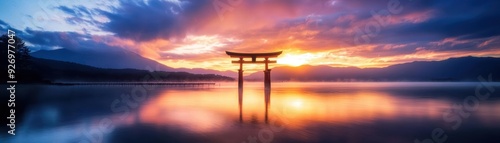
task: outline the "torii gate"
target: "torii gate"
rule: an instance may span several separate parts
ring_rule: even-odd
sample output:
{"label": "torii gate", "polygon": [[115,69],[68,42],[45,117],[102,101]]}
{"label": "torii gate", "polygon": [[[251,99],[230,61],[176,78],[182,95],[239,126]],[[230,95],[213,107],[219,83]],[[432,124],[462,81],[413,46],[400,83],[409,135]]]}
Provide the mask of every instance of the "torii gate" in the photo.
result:
{"label": "torii gate", "polygon": [[[232,61],[232,63],[239,63],[240,69],[239,67],[238,76],[238,88],[243,88],[243,64],[245,63],[256,64],[260,64],[264,63],[265,65],[264,76],[265,76],[264,80],[264,84],[266,89],[270,89],[271,84],[270,69],[268,69],[268,64],[271,63],[276,63],[276,61],[270,61],[269,58],[274,58],[279,56],[282,52],[283,51],[264,53],[242,53],[226,51],[226,54],[230,56],[232,58],[238,58],[240,59],[236,61]],[[257,61],[257,58],[264,58],[264,60],[262,61]],[[244,58],[251,58],[251,61],[245,61]]]}

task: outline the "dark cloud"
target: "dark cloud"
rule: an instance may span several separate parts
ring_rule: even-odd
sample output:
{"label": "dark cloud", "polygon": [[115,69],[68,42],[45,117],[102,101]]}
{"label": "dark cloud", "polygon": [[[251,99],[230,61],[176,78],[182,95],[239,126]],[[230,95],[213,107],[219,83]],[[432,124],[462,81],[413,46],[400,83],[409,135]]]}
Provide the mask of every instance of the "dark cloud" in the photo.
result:
{"label": "dark cloud", "polygon": [[59,32],[47,31],[33,30],[29,28],[22,30],[10,27],[11,26],[1,20],[0,21],[0,25],[6,26],[6,29],[1,31],[7,31],[7,29],[11,30],[15,31],[17,36],[25,41],[30,43],[29,48],[33,50],[50,50],[56,48],[54,47],[73,49],[78,49],[90,47],[90,48],[102,46],[104,45],[97,45],[97,42],[90,40],[84,40],[86,39],[90,39],[91,35],[80,34],[75,32]]}
{"label": "dark cloud", "polygon": [[[402,5],[403,12],[391,15],[394,17],[427,11],[432,11],[429,19],[418,23],[402,23],[388,27],[383,27],[377,37],[371,38],[370,43],[413,42],[424,42],[440,40],[451,37],[458,37],[463,39],[486,38],[500,34],[500,9],[494,7],[500,5],[500,1],[492,0],[462,0],[458,1],[446,0],[415,0],[411,1],[397,0]],[[145,41],[157,38],[166,38],[185,35],[187,32],[194,31],[210,19],[214,19],[216,15],[211,0],[184,0],[177,3],[169,1],[152,0],[139,2],[125,1],[120,1],[119,6],[115,7],[110,11],[98,10],[100,14],[108,18],[110,22],[102,23],[97,23],[102,30],[109,31],[119,37]],[[245,1],[240,8],[251,7],[263,7],[267,6],[274,9],[280,9],[300,16],[281,21],[281,26],[293,27],[297,22],[307,22],[309,13],[321,20],[319,25],[321,29],[317,27],[308,27],[325,31],[336,27],[345,28],[358,28],[363,29],[368,23],[358,23],[373,20],[372,11],[387,10],[391,0],[337,0],[333,6],[331,0],[278,0],[274,1]],[[67,20],[72,23],[79,23],[86,20],[77,17],[85,17],[93,15],[91,11],[81,6],[69,7],[62,6],[58,9],[75,17]],[[355,17],[350,21],[337,22],[340,17],[353,15]],[[339,36],[328,36],[331,37],[345,37],[344,33]],[[277,10],[268,9],[272,12]]]}
{"label": "dark cloud", "polygon": [[481,12],[477,14],[470,14],[466,12],[459,13],[463,15],[444,15],[436,16],[429,20],[419,24],[409,25],[404,25],[397,27],[400,29],[395,29],[393,32],[403,35],[408,35],[412,34],[421,35],[434,35],[438,36],[436,40],[452,37],[458,37],[461,39],[472,39],[483,38],[487,37],[496,36],[500,34],[500,9],[495,12]]}
{"label": "dark cloud", "polygon": [[456,1],[444,0],[430,1],[424,0],[418,1],[418,0],[413,3],[409,3],[408,5],[404,5],[404,9],[401,15],[426,11],[431,11],[428,19],[424,21],[416,23],[402,23],[382,28],[378,36],[371,38],[371,43],[398,43],[421,42],[429,42],[442,40],[446,38],[456,38],[464,40],[469,39],[477,39],[491,37],[500,35],[500,9],[494,7],[500,5],[500,1],[490,0],[466,0]]}
{"label": "dark cloud", "polygon": [[57,7],[57,8],[66,13],[72,15],[77,16],[81,16],[80,13],[77,12],[71,8],[67,6],[61,6]]}
{"label": "dark cloud", "polygon": [[27,28],[24,38],[31,43],[37,45],[44,47],[43,49],[47,48],[49,49],[56,46],[67,48],[79,48],[80,44],[83,40],[85,38],[89,38],[89,36],[83,35],[73,32],[57,32],[43,31],[39,31],[28,29]]}
{"label": "dark cloud", "polygon": [[104,52],[116,51],[120,51],[120,47],[108,45],[107,42],[111,41],[110,37],[102,36],[97,37],[100,40],[96,40],[96,38],[91,35],[86,34],[82,34],[75,32],[66,32],[44,31],[27,29],[18,36],[23,39],[31,44],[32,44],[30,48],[34,50],[49,50],[58,49],[62,48],[76,51],[87,50],[94,50]]}
{"label": "dark cloud", "polygon": [[[212,19],[216,16],[211,6],[212,6],[211,0],[182,0],[178,2],[160,0],[136,1],[120,0],[118,6],[108,7],[112,10],[95,9],[90,9],[83,6],[74,6],[70,7],[66,6],[60,6],[56,8],[72,16],[65,19],[66,23],[77,25],[84,25],[92,27],[96,27],[103,31],[110,32],[119,37],[139,41],[146,41],[158,38],[167,39],[173,37],[183,37],[188,30],[193,29],[201,25],[205,24],[208,18]],[[95,17],[105,17],[107,22],[100,22],[101,20],[96,20]]]}
{"label": "dark cloud", "polygon": [[8,26],[8,24],[2,20],[0,18],[0,25],[3,26]]}
{"label": "dark cloud", "polygon": [[65,13],[75,17],[76,18],[92,18],[92,16],[96,16],[96,13],[95,13],[83,6],[74,6],[70,7],[66,6],[57,6],[59,7],[55,7]]}
{"label": "dark cloud", "polygon": [[[1,34],[8,34],[6,32],[8,31],[6,30],[12,29],[10,30],[14,30],[10,27],[11,26],[4,21],[0,19],[0,30],[2,31]],[[16,32],[18,31],[16,30],[15,30]]]}
{"label": "dark cloud", "polygon": [[204,22],[202,21],[196,21],[203,19],[199,12],[200,8],[211,5],[208,0],[184,1],[180,1],[180,3],[175,3],[167,1],[152,0],[147,2],[139,2],[121,1],[120,6],[109,12],[105,11],[101,11],[101,14],[108,18],[109,22],[105,23],[101,26],[103,30],[111,32],[122,38],[127,38],[139,41],[145,41],[157,38],[167,38],[175,36],[183,36],[193,22]]}

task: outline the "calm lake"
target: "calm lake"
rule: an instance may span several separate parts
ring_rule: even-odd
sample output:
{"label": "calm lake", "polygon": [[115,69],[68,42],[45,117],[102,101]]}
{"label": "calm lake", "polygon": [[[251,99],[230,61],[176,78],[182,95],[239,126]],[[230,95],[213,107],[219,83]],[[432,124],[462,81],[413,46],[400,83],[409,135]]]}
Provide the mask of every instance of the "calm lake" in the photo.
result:
{"label": "calm lake", "polygon": [[3,132],[0,137],[8,143],[160,143],[164,142],[233,143],[259,143],[263,142],[284,143],[300,142],[309,143],[409,143],[420,142],[481,143],[500,143],[500,83],[457,83],[403,82],[365,83],[361,82],[349,83],[312,82],[308,83],[288,82],[274,82],[270,91],[266,92],[261,82],[246,82],[242,91],[238,90],[236,81],[208,87],[132,86],[78,86],[18,85],[16,101],[16,136],[11,136]]}

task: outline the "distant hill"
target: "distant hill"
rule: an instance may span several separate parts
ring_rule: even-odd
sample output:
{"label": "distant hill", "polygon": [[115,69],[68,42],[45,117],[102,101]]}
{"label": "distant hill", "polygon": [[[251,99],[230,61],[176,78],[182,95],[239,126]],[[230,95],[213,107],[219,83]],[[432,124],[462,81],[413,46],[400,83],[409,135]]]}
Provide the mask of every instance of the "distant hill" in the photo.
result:
{"label": "distant hill", "polygon": [[86,49],[83,48],[79,49],[68,49],[46,50],[42,50],[31,53],[33,57],[63,61],[77,63],[91,66],[100,68],[119,69],[124,69],[128,68],[132,69],[151,70],[167,71],[176,72],[187,72],[197,74],[215,74],[232,77],[236,77],[237,73],[233,71],[220,71],[208,69],[194,68],[195,69],[180,68],[176,69],[162,64],[150,59],[142,57],[142,56],[130,51],[116,48],[112,49]]}
{"label": "distant hill", "polygon": [[[492,73],[494,81],[500,81],[500,58],[484,57],[462,57],[460,58],[452,58],[441,61],[418,61],[407,63],[394,65],[383,68],[368,68],[346,67],[314,66],[306,65],[298,67],[277,67],[272,69],[271,76],[273,81],[478,81],[477,78],[479,75],[486,76]],[[250,80],[263,80],[263,72],[258,72],[246,76],[245,79]]]}
{"label": "distant hill", "polygon": [[111,69],[99,68],[75,63],[37,58],[32,58],[26,69],[20,70],[17,76],[17,79],[22,82],[99,82],[103,82],[107,81],[120,82],[145,81],[174,81],[178,82],[187,81],[233,81],[233,78],[212,74],[195,74],[184,72],[176,72],[154,71],[131,69]]}
{"label": "distant hill", "polygon": [[215,74],[229,77],[233,77],[233,78],[237,77],[237,72],[233,71],[228,71],[230,70],[225,71],[221,71],[208,69],[198,68],[194,68],[190,69],[186,68],[176,68],[175,71],[187,72],[191,73],[202,74]]}
{"label": "distant hill", "polygon": [[131,68],[132,69],[152,70],[156,70],[156,69],[164,71],[174,71],[174,69],[159,63],[153,60],[148,59],[141,56],[133,52],[127,50],[115,48],[116,49],[85,49],[68,49],[46,50],[42,50],[31,53],[33,57],[56,60],[60,61],[64,61],[82,64],[100,68],[121,69]]}

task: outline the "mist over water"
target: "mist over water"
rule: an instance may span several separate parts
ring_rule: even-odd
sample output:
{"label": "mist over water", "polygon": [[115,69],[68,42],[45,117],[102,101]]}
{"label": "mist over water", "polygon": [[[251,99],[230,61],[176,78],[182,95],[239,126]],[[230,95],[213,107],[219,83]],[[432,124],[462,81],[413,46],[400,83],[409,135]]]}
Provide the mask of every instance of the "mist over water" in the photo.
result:
{"label": "mist over water", "polygon": [[[229,82],[203,87],[133,86],[75,86],[19,85],[16,110],[19,109],[16,135],[5,138],[8,143],[53,143],[80,143],[93,142],[116,143],[153,142],[215,142],[219,143],[250,142],[337,142],[341,143],[362,142],[380,142],[389,143],[412,142],[416,140],[432,139],[432,131],[437,128],[443,129],[447,142],[471,142],[492,143],[500,140],[500,83],[487,83],[497,91],[491,93],[490,97],[484,100],[479,100],[474,110],[461,109],[470,116],[462,117],[454,105],[464,105],[465,100],[476,94],[476,88],[482,84],[478,82],[464,82],[460,83],[444,82],[391,82],[383,83],[357,82],[351,83],[331,82],[275,82],[267,96],[262,82],[246,82],[243,91],[239,93],[236,82]],[[486,93],[489,91],[485,88],[479,93]],[[461,121],[457,129],[457,120]]]}

